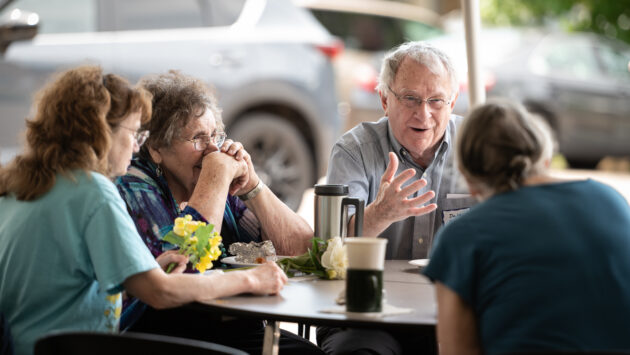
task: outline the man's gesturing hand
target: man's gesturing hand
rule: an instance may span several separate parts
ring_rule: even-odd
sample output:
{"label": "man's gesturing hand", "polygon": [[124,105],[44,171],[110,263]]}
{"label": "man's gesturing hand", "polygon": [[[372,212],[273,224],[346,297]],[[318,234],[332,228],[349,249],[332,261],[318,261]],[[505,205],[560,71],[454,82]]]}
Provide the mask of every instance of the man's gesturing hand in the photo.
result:
{"label": "man's gesturing hand", "polygon": [[404,183],[415,175],[415,170],[408,169],[395,176],[399,164],[398,159],[395,153],[390,152],[388,166],[382,177],[377,196],[375,200],[371,205],[374,213],[373,217],[380,219],[383,222],[388,222],[386,228],[392,223],[401,220],[410,216],[418,216],[429,213],[438,208],[435,203],[423,205],[436,196],[433,190],[424,193],[416,197],[408,198],[427,185],[426,179],[420,179],[402,187]]}

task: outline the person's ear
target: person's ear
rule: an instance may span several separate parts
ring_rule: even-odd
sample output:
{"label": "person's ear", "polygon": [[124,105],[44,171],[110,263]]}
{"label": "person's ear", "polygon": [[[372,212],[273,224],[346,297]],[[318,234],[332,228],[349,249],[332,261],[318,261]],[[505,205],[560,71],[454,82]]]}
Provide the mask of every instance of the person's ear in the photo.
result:
{"label": "person's ear", "polygon": [[148,150],[152,160],[153,160],[153,162],[157,164],[161,164],[163,159],[162,158],[161,153],[157,150],[151,147],[148,147]]}
{"label": "person's ear", "polygon": [[388,113],[388,109],[387,111],[388,106],[387,99],[387,95],[382,92],[384,91],[379,90],[379,94],[381,102],[381,103],[385,116],[389,116]]}
{"label": "person's ear", "polygon": [[450,106],[450,107],[451,112],[454,108],[454,107],[459,95],[459,92],[456,92],[455,95],[451,101]]}

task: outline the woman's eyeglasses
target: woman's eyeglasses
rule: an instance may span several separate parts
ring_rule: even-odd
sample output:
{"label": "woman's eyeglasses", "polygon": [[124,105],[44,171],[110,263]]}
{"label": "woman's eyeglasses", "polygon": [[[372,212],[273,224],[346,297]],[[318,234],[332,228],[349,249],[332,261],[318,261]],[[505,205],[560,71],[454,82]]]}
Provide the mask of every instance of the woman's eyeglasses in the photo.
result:
{"label": "woman's eyeglasses", "polygon": [[213,144],[218,148],[220,148],[224,142],[226,138],[226,133],[222,131],[214,131],[211,136],[205,135],[199,136],[186,141],[192,142],[196,151],[204,151],[208,148],[209,144]]}
{"label": "woman's eyeglasses", "polygon": [[148,130],[144,130],[138,131],[134,129],[121,125],[117,125],[120,127],[128,130],[132,132],[135,140],[139,147],[143,145],[145,143],[149,136],[149,132]]}

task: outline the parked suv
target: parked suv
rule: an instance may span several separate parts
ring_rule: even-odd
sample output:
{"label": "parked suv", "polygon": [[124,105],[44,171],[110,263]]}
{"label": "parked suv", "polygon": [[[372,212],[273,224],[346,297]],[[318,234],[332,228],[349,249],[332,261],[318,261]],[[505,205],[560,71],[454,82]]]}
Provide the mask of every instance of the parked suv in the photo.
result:
{"label": "parked suv", "polygon": [[[292,208],[298,208],[304,190],[312,185],[325,171],[330,150],[340,132],[341,124],[338,114],[332,59],[343,47],[307,10],[296,7],[287,0],[18,0],[12,2],[0,12],[0,49],[3,53],[0,64],[0,162],[6,163],[20,148],[19,132],[23,130],[32,96],[52,72],[85,63],[99,64],[108,72],[114,72],[135,81],[145,74],[160,73],[175,69],[203,79],[216,88],[229,138],[242,142],[251,155],[259,175],[270,188]],[[39,25],[39,33],[31,40],[18,40],[25,37]]]}

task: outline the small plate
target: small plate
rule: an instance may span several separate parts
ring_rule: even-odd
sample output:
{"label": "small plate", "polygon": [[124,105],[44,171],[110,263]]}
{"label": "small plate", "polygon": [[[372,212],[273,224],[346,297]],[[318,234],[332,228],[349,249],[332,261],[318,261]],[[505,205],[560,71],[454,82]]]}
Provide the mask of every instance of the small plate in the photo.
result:
{"label": "small plate", "polygon": [[[247,267],[258,266],[262,264],[254,263],[250,263],[240,262],[236,261],[236,256],[230,256],[222,259],[221,258],[221,262],[227,264],[235,266],[243,267]],[[287,256],[277,256],[278,260],[282,259],[287,258]]]}
{"label": "small plate", "polygon": [[429,261],[429,259],[416,259],[414,260],[410,260],[408,263],[414,266],[421,267],[425,267],[428,265]]}

